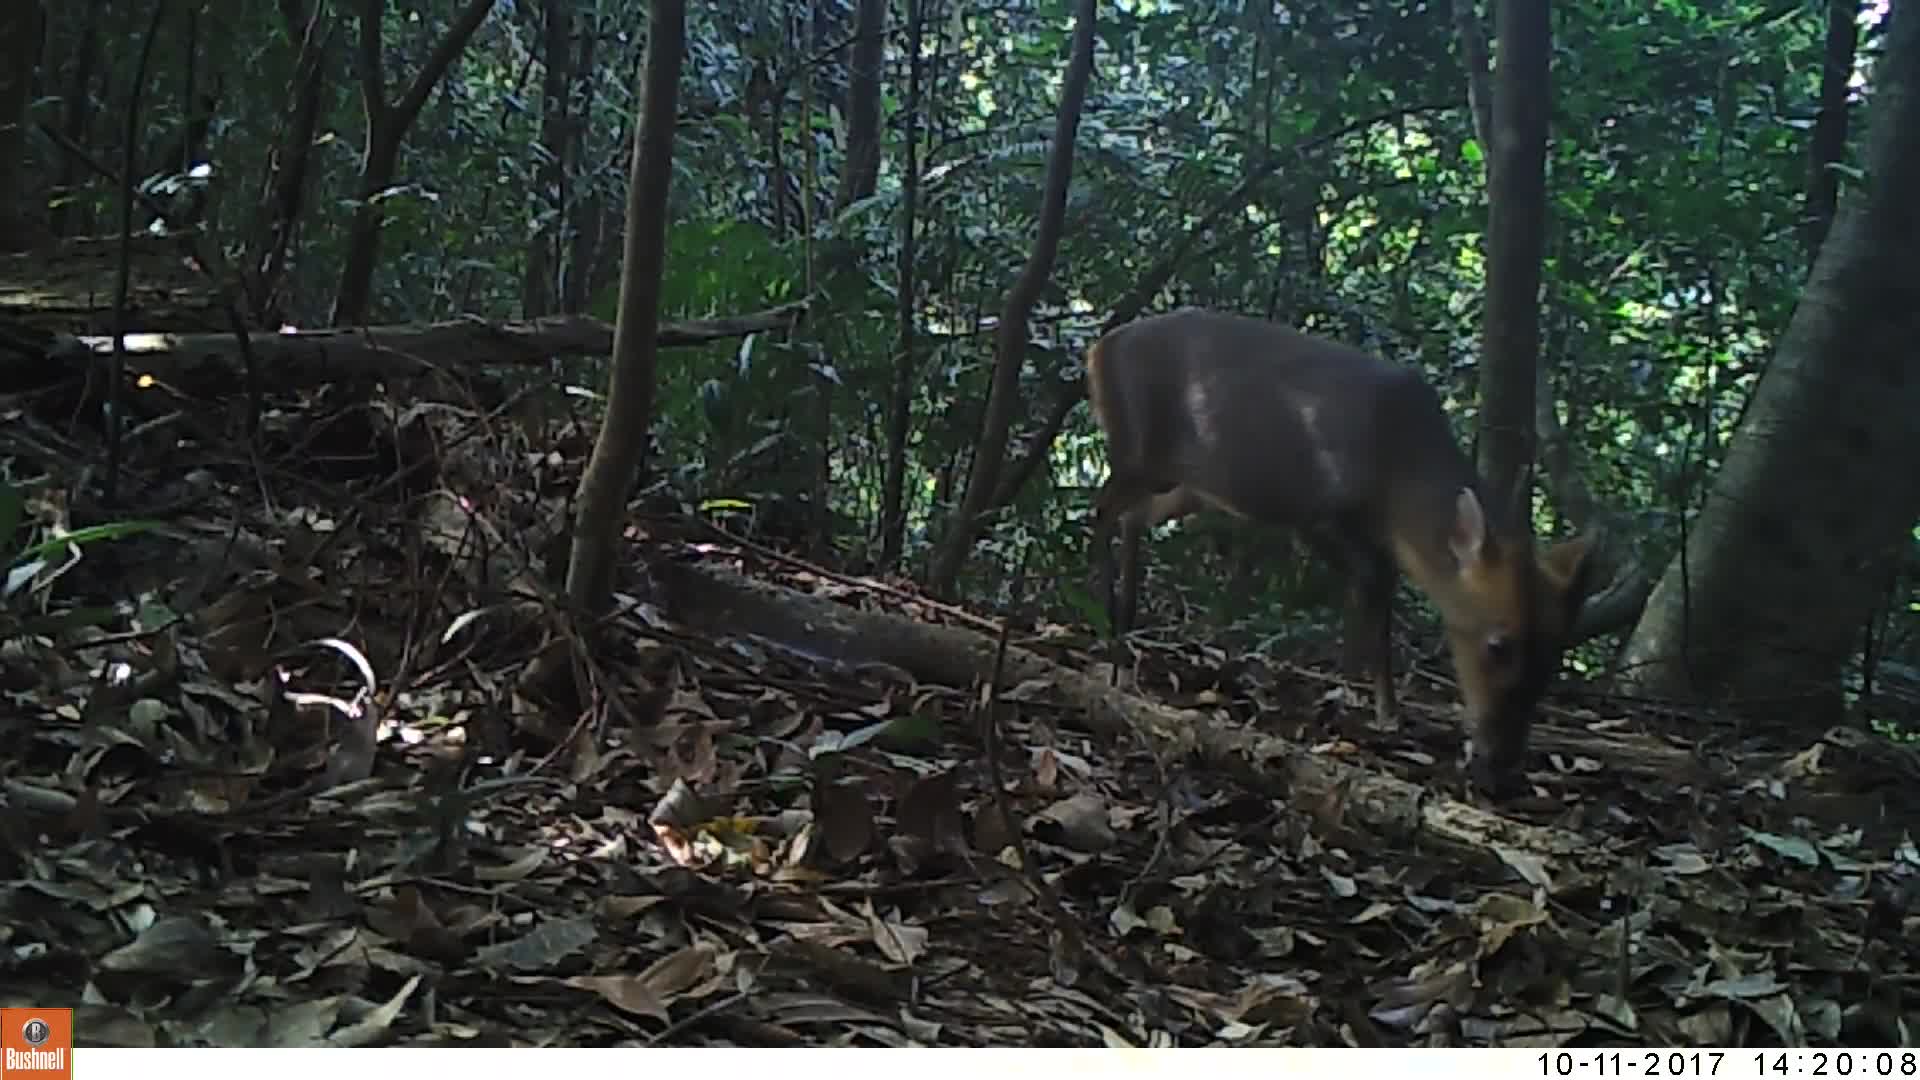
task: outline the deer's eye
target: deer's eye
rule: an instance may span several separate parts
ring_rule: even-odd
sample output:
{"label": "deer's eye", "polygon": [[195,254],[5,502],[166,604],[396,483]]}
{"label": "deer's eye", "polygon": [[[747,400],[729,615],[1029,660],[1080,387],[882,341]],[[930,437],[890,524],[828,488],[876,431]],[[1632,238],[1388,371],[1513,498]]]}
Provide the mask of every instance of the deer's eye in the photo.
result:
{"label": "deer's eye", "polygon": [[1503,666],[1511,660],[1514,653],[1513,639],[1505,633],[1493,633],[1488,636],[1485,643],[1485,649],[1488,660],[1494,664]]}

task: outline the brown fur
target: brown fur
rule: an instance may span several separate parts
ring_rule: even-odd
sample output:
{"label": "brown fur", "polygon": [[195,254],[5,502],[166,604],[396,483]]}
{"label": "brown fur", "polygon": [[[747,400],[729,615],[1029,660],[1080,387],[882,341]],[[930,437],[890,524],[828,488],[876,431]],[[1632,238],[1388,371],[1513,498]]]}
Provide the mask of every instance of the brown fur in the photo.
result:
{"label": "brown fur", "polygon": [[[1491,520],[1480,498],[1480,479],[1453,439],[1438,397],[1414,372],[1355,349],[1244,317],[1186,309],[1123,325],[1090,346],[1086,359],[1089,401],[1108,442],[1111,473],[1095,500],[1094,554],[1117,635],[1131,628],[1139,580],[1138,541],[1153,526],[1211,506],[1246,519],[1293,527],[1321,557],[1346,568],[1353,615],[1373,658],[1376,713],[1384,720],[1397,711],[1389,643],[1393,587],[1404,572],[1442,614],[1474,752],[1474,777],[1487,791],[1502,792],[1517,784],[1537,703],[1560,663],[1567,635],[1589,586],[1588,542],[1582,537],[1537,550],[1523,514],[1511,522]],[[1109,545],[1115,524],[1122,530],[1121,591],[1116,595]]]}

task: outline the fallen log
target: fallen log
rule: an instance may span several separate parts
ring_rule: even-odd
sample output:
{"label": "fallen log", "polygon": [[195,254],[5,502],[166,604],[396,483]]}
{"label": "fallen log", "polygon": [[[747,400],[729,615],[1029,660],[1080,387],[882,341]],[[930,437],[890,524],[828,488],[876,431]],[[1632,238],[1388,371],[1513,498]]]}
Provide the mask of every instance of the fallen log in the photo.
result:
{"label": "fallen log", "polygon": [[[275,387],[316,385],[365,377],[389,379],[442,369],[543,362],[553,356],[610,354],[614,327],[599,319],[575,315],[506,323],[469,319],[430,323],[248,333],[244,344]],[[129,375],[149,376],[171,385],[208,374],[237,386],[246,368],[241,338],[231,333],[129,333],[124,341]],[[785,328],[805,314],[807,304],[802,300],[746,315],[662,323],[656,338],[662,347],[681,347]],[[52,336],[29,382],[35,385],[79,374],[86,365],[112,356],[112,335]],[[15,370],[0,378],[10,390],[20,390],[23,373]]]}
{"label": "fallen log", "polygon": [[[1493,856],[1553,889],[1555,860],[1601,854],[1594,840],[1566,830],[1516,821],[1402,780],[1331,759],[1277,737],[1220,723],[1221,714],[1167,706],[1121,690],[1017,645],[1008,646],[1004,684],[1022,684],[1022,700],[1042,697],[1049,687],[1068,705],[1080,709],[1091,731],[1116,743],[1129,738],[1145,739],[1172,765],[1190,759],[1223,772],[1245,788],[1309,808],[1336,806],[1343,815],[1378,830],[1419,837],[1476,857]],[[921,681],[962,688],[992,678],[996,641],[969,629],[925,622],[887,612],[862,610],[830,599],[772,585],[707,562],[666,561],[651,568],[668,614],[681,624],[714,637],[750,633],[845,664],[887,664]]]}

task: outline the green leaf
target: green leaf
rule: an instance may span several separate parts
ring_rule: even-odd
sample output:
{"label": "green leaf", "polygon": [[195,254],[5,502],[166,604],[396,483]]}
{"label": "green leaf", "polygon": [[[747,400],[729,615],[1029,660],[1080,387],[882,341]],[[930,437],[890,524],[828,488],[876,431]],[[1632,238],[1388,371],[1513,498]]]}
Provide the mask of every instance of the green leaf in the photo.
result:
{"label": "green leaf", "polygon": [[18,558],[29,559],[47,555],[59,551],[69,544],[82,545],[98,541],[115,539],[160,528],[160,523],[156,521],[134,521],[113,523],[85,527],[61,536],[48,539],[21,552]]}

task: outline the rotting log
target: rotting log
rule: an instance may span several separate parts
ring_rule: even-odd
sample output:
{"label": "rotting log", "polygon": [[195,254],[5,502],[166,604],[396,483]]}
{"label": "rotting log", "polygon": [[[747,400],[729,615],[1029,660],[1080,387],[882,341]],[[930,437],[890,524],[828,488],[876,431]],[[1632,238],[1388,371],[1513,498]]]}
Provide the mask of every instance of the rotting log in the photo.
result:
{"label": "rotting log", "polygon": [[[425,374],[435,369],[538,363],[554,356],[608,354],[613,346],[613,325],[588,316],[556,316],[524,322],[494,323],[472,318],[435,323],[249,333],[246,344],[277,387],[312,385],[367,377],[392,378]],[[180,382],[187,372],[204,373],[210,367],[229,373],[236,387],[245,369],[240,339],[229,333],[132,333],[126,339],[128,371],[170,383]],[[786,328],[805,315],[807,304],[801,301],[739,316],[661,323],[656,338],[661,347],[682,347]],[[18,391],[23,378],[36,386],[81,373],[86,362],[108,359],[113,351],[111,335],[56,336],[43,358],[49,365],[13,360],[0,373],[0,389]],[[18,368],[36,369],[29,375]]]}
{"label": "rotting log", "polygon": [[[1117,744],[1132,737],[1146,738],[1170,764],[1189,759],[1219,771],[1247,789],[1305,807],[1336,806],[1345,817],[1384,832],[1409,835],[1474,854],[1524,852],[1538,860],[1597,854],[1602,846],[1576,832],[1515,821],[1403,780],[1339,762],[1274,736],[1221,725],[1212,713],[1163,705],[1119,689],[1018,646],[1009,645],[1003,678],[1007,686],[1043,681],[1083,714],[1091,731]],[[711,563],[667,560],[650,568],[671,618],[707,635],[752,634],[844,664],[890,664],[925,682],[964,688],[990,678],[993,671],[996,641],[973,630],[924,622],[891,613],[860,610],[836,601],[765,583]],[[1556,876],[1551,866],[1541,867],[1550,881]]]}

